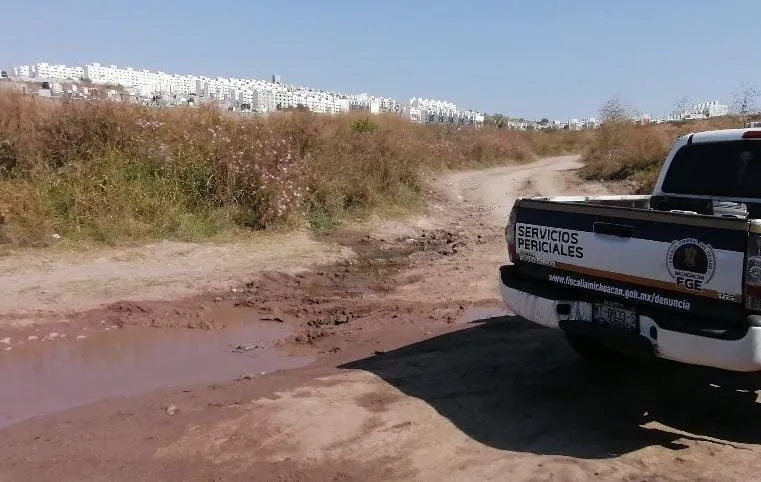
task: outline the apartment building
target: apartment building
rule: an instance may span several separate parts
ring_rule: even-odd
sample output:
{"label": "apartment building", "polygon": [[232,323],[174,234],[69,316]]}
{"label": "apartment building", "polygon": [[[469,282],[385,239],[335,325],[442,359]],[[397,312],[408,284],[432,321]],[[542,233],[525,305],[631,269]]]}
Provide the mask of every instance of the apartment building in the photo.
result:
{"label": "apartment building", "polygon": [[25,65],[14,67],[13,70],[14,76],[21,78],[38,79],[47,81],[52,80],[64,80],[79,81],[83,76],[85,70],[81,67],[68,67],[64,65],[52,65],[44,62],[31,65]]}
{"label": "apartment building", "polygon": [[404,115],[405,107],[407,107],[395,99],[384,97],[373,96],[366,93],[345,96],[349,102],[349,110],[354,111],[366,111],[372,113],[396,113]]}
{"label": "apartment building", "polygon": [[33,77],[51,80],[57,79],[79,81],[83,76],[83,67],[68,67],[64,65],[52,65],[44,63],[35,65],[36,73],[33,73]]}
{"label": "apartment building", "polygon": [[698,103],[689,108],[686,109],[682,112],[677,112],[669,115],[664,119],[666,122],[673,121],[694,120],[707,118],[724,116],[729,115],[730,109],[728,105],[722,104],[716,100],[709,101]]}
{"label": "apartment building", "polygon": [[424,122],[423,113],[419,108],[415,107],[408,106],[402,109],[402,116],[412,122],[420,123]]}
{"label": "apartment building", "polygon": [[698,114],[704,117],[716,117],[729,115],[730,110],[728,105],[721,104],[717,100],[712,101],[699,103],[693,106],[691,110],[691,114]]}
{"label": "apartment building", "polygon": [[416,122],[444,124],[450,124],[474,126],[479,127],[483,125],[485,118],[483,114],[470,110],[460,111],[454,103],[432,99],[418,98],[412,98],[409,102],[410,110],[406,114],[411,120],[420,119]]}
{"label": "apartment building", "polygon": [[27,65],[23,65],[12,68],[12,72],[14,77],[24,79],[32,78],[31,74],[32,70],[31,71],[31,66]]}
{"label": "apartment building", "polygon": [[455,104],[450,102],[430,99],[418,98],[412,98],[409,102],[410,106],[418,109],[431,115],[445,115],[457,113],[457,108]]}
{"label": "apartment building", "polygon": [[275,91],[268,89],[258,89],[253,91],[252,109],[261,113],[272,112],[276,110]]}
{"label": "apartment building", "polygon": [[457,117],[464,120],[465,124],[471,125],[479,127],[483,126],[486,117],[482,113],[470,110],[466,111],[457,113]]}
{"label": "apartment building", "polygon": [[220,101],[232,108],[250,109],[259,112],[270,112],[282,109],[304,107],[314,112],[330,114],[352,111],[365,111],[375,114],[391,112],[403,115],[416,122],[443,122],[476,125],[483,124],[484,115],[471,111],[459,111],[454,103],[434,99],[412,98],[407,105],[392,98],[372,96],[367,94],[349,94],[313,89],[302,86],[284,84],[278,75],[271,80],[229,78],[171,74],[98,63],[90,63],[78,68],[40,63],[13,68],[13,73],[17,77],[49,80],[53,79],[70,80],[86,79],[95,84],[108,84],[121,85],[134,95],[145,98],[155,98],[158,94],[164,99],[188,101],[190,96],[195,96],[199,102]]}

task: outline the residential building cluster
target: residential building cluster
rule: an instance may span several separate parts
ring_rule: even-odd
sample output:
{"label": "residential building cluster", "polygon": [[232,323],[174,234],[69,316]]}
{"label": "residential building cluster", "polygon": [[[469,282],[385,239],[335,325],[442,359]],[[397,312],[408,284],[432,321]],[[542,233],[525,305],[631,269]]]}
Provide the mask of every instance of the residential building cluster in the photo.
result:
{"label": "residential building cluster", "polygon": [[[679,112],[675,112],[658,118],[654,118],[649,113],[631,115],[630,119],[635,123],[640,124],[656,124],[689,120],[697,120],[716,117],[726,116],[730,114],[730,107],[715,100],[698,103]],[[592,118],[579,119],[571,119],[567,121],[551,121],[543,123],[533,123],[524,121],[524,125],[528,123],[532,128],[539,129],[570,130],[577,130],[598,128],[602,123],[601,119]],[[526,130],[522,125],[520,130]]]}
{"label": "residential building cluster", "polygon": [[78,80],[82,78],[85,70],[81,67],[68,67],[64,65],[51,65],[47,63],[38,63],[38,64],[15,67],[13,71],[14,76],[18,78],[31,79],[50,79],[73,80]]}
{"label": "residential building cluster", "polygon": [[587,129],[594,129],[600,127],[601,121],[595,118],[591,118],[562,120],[553,120],[543,119],[539,121],[520,119],[505,119],[492,120],[490,124],[509,129],[521,131],[541,131],[545,130],[549,131],[566,130],[575,131]]}
{"label": "residential building cluster", "polygon": [[727,105],[719,103],[719,101],[715,100],[714,101],[704,102],[696,104],[689,108],[685,109],[681,112],[677,112],[670,115],[665,118],[665,121],[672,121],[693,120],[725,116],[730,114],[730,107]]}
{"label": "residential building cluster", "polygon": [[[279,76],[273,75],[270,80],[183,75],[93,63],[80,66],[69,66],[57,64],[38,63],[13,67],[11,76],[18,80],[41,83],[47,87],[37,90],[39,95],[81,98],[98,97],[170,106],[197,105],[214,102],[229,110],[264,114],[280,110],[305,109],[318,113],[331,114],[356,111],[365,111],[373,114],[394,113],[416,122],[479,126],[483,125],[487,117],[490,124],[514,130],[577,130],[598,128],[602,122],[595,118],[536,121],[506,118],[502,116],[487,116],[479,112],[460,108],[452,102],[414,97],[404,102],[392,98],[370,95],[366,93],[354,94],[335,92],[284,83]],[[729,115],[730,107],[715,100],[701,103],[655,120],[649,114],[639,115],[632,120],[638,123],[657,123],[701,119]]]}
{"label": "residential building cluster", "polygon": [[461,125],[482,126],[484,121],[484,114],[470,110],[462,110],[450,102],[418,98],[403,102],[390,98],[365,94],[350,94],[316,89],[283,83],[277,75],[270,80],[230,78],[172,74],[96,63],[75,67],[39,63],[32,65],[17,66],[13,70],[13,76],[19,79],[46,82],[66,94],[74,96],[86,96],[91,89],[105,89],[113,99],[125,97],[112,87],[119,87],[127,97],[136,101],[160,103],[164,105],[197,105],[214,101],[232,111],[264,113],[292,109],[307,109],[317,113],[334,114],[353,111],[365,111],[376,114],[383,113],[395,113],[420,123],[449,123]]}
{"label": "residential building cluster", "polygon": [[[714,100],[696,104],[683,110],[658,118],[654,118],[649,114],[633,114],[630,118],[635,124],[655,124],[693,120],[697,120],[716,117],[726,116],[730,114],[730,107]],[[582,119],[573,119],[561,121],[553,121],[539,122],[520,120],[522,121],[508,121],[508,127],[518,130],[572,130],[593,129],[601,126],[602,120],[595,118],[586,118]]]}

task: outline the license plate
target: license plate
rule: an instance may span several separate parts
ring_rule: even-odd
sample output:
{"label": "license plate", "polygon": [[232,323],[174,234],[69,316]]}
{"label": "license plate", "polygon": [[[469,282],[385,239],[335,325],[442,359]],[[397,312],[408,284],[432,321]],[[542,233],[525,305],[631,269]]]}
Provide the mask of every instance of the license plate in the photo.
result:
{"label": "license plate", "polygon": [[593,304],[593,320],[597,323],[613,328],[631,332],[637,332],[639,328],[638,325],[638,317],[636,311],[616,304],[604,303],[606,304]]}

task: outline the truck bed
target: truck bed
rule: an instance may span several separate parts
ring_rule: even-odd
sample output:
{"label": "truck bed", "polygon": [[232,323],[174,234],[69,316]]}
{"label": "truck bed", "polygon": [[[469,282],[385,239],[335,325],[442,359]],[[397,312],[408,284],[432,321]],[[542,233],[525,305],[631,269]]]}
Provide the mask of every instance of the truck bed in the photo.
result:
{"label": "truck bed", "polygon": [[604,196],[567,196],[539,197],[525,198],[524,201],[544,201],[557,203],[578,204],[587,204],[617,207],[625,207],[641,209],[649,209],[651,197],[650,195],[606,195]]}

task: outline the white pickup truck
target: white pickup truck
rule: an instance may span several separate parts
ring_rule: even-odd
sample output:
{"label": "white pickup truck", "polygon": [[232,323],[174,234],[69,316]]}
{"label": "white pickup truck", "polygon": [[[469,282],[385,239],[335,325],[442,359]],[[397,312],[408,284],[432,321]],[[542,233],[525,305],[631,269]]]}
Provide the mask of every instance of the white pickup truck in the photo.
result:
{"label": "white pickup truck", "polygon": [[501,295],[508,308],[526,320],[563,331],[570,345],[584,357],[598,361],[626,355],[654,357],[737,372],[761,371],[761,128],[703,131],[680,137],[669,152],[651,195],[576,197],[540,197],[517,199],[510,213],[505,233],[510,261],[500,268]]}

